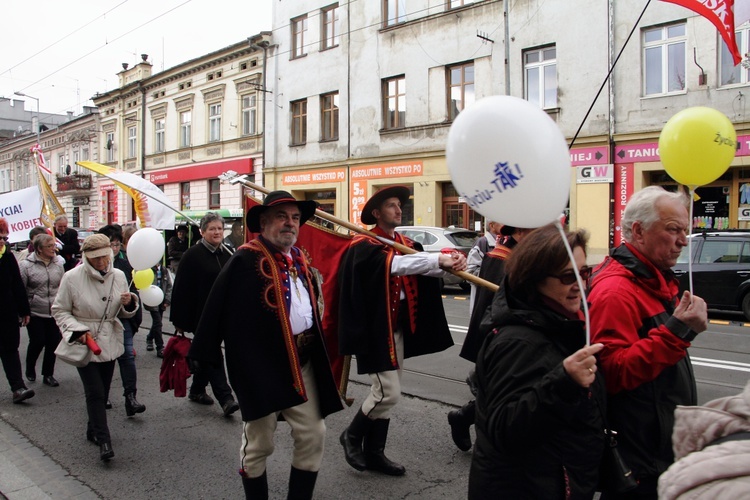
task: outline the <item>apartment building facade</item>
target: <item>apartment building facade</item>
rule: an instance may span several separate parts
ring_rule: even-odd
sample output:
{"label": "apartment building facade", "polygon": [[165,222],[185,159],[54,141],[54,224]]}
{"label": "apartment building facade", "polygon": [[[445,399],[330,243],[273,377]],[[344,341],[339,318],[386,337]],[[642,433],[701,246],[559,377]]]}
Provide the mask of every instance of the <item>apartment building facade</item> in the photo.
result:
{"label": "apartment building facade", "polygon": [[[405,214],[404,224],[475,226],[479,218],[453,188],[445,160],[445,142],[452,121],[463,108],[488,95],[507,94],[530,100],[546,110],[572,144],[569,220],[573,227],[586,227],[592,232],[591,251],[596,259],[618,242],[620,205],[633,191],[654,183],[677,189],[660,164],[656,145],[661,128],[674,113],[689,106],[711,106],[725,113],[736,127],[741,144],[731,168],[720,180],[699,190],[702,201],[695,205],[697,225],[744,227],[750,210],[740,203],[749,152],[745,108],[749,71],[742,65],[735,67],[713,24],[684,8],[663,2],[651,2],[638,23],[643,7],[630,2],[563,2],[479,0],[387,0],[341,3],[311,0],[294,2],[275,2],[268,77],[272,106],[268,106],[266,184],[292,191],[298,198],[315,199],[339,217],[357,222],[363,202],[381,186],[402,184],[412,188],[414,210]],[[748,53],[748,26],[737,28],[741,54]],[[610,79],[604,80],[615,59],[617,63]]]}
{"label": "apartment building facade", "polygon": [[[198,220],[207,211],[217,211],[230,220],[243,218],[243,187],[220,182],[219,175],[229,170],[261,180],[263,165],[264,86],[263,71],[268,34],[260,34],[155,74],[145,54],[140,63],[131,68],[124,66],[119,75],[119,88],[93,98],[102,113],[102,163],[147,179],[162,189],[181,214],[177,218]],[[131,201],[109,180],[100,178],[98,190],[101,202],[98,208],[102,220],[111,223],[133,221],[134,209]]]}

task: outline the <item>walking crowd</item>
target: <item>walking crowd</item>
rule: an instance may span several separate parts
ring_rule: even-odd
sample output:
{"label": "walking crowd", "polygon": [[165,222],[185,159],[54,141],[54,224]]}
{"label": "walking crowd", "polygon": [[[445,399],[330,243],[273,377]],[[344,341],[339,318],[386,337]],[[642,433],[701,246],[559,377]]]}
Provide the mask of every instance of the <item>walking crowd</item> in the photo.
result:
{"label": "walking crowd", "polygon": [[[223,217],[209,211],[200,222],[200,240],[191,246],[184,227],[167,243],[167,261],[154,267],[154,284],[165,293],[162,304],[146,307],[152,319],[145,348],[163,358],[162,316],[168,305],[177,336],[193,335],[186,361],[194,378],[187,393],[190,402],[212,406],[217,399],[223,416],[241,413],[240,474],[246,499],[268,499],[267,459],[274,451],[274,435],[280,419],[289,425],[294,444],[290,465],[288,499],[311,499],[323,458],[327,416],[344,409],[332,366],[332,356],[355,356],[358,373],[368,375],[372,386],[340,437],[343,461],[356,470],[403,477],[408,470],[385,452],[394,409],[401,396],[401,380],[405,359],[444,351],[453,345],[440,295],[439,278],[449,272],[468,271],[500,287],[495,293],[481,286],[472,291],[471,317],[461,356],[476,364],[467,379],[474,399],[447,415],[451,438],[459,449],[473,452],[467,498],[593,498],[598,491],[603,499],[679,498],[692,493],[739,498],[749,494],[748,470],[729,475],[717,459],[750,454],[750,394],[713,402],[701,412],[688,347],[708,325],[706,302],[686,291],[681,294],[671,269],[686,244],[690,226],[687,197],[654,186],[635,193],[627,204],[622,223],[623,243],[593,269],[587,264],[587,231],[563,232],[554,224],[535,229],[507,227],[493,221],[470,253],[427,253],[415,242],[395,232],[411,193],[405,186],[380,189],[365,203],[360,222],[374,226],[370,233],[354,235],[338,267],[338,303],[332,305],[338,310],[338,353],[328,352],[323,320],[322,282],[307,253],[296,246],[300,228],[315,214],[316,202],[296,200],[288,191],[274,191],[246,213],[247,230],[259,236],[246,243],[240,224],[225,238]],[[42,382],[56,388],[55,358],[70,359],[75,351],[83,353],[77,367],[84,389],[88,440],[98,445],[102,461],[115,457],[106,420],[115,363],[119,364],[127,417],[147,411],[138,400],[134,340],[140,326],[143,309],[127,258],[127,244],[135,229],[109,224],[80,243],[62,216],[51,231],[32,229],[29,250],[18,259],[8,250],[8,224],[0,218],[0,298],[4,305],[0,325],[0,355],[14,403],[24,403],[36,394],[25,384],[19,351],[21,325],[29,334],[25,371],[26,381],[35,382],[37,360],[42,353]],[[581,303],[585,297],[590,307],[590,342]],[[699,426],[689,417],[695,413],[703,419]]]}

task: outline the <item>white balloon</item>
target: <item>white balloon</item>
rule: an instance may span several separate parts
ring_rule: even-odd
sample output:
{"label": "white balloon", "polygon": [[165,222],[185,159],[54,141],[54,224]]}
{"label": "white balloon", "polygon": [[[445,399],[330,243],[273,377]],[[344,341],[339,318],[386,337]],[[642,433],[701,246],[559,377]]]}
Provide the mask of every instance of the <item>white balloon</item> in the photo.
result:
{"label": "white balloon", "polygon": [[142,228],[133,233],[127,245],[127,258],[131,265],[136,271],[148,269],[154,266],[163,258],[165,246],[160,232],[153,228]]}
{"label": "white balloon", "polygon": [[164,298],[164,294],[161,288],[155,285],[152,285],[147,288],[140,290],[139,291],[140,298],[142,303],[147,306],[154,307],[159,306],[162,302]]}
{"label": "white balloon", "polygon": [[555,122],[542,109],[527,101],[513,96],[494,96],[479,100],[459,114],[450,128],[446,150],[447,161],[453,184],[459,193],[473,209],[492,220],[515,227],[534,228],[555,221],[566,206],[569,198],[571,167],[569,152],[565,139]]}

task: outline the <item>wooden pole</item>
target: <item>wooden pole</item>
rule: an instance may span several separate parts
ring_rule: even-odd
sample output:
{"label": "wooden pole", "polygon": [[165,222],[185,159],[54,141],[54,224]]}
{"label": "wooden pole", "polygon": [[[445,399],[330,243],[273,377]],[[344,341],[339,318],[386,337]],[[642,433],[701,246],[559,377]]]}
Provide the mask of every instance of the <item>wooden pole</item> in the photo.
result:
{"label": "wooden pole", "polygon": [[[323,219],[346,228],[352,231],[373,237],[384,243],[392,246],[403,254],[409,254],[418,253],[416,250],[396,242],[381,237],[370,231],[348,221],[336,217],[319,209],[316,209],[315,215]],[[231,183],[240,183],[244,186],[255,190],[267,195],[271,192],[266,188],[247,180],[233,172],[228,172],[221,175],[220,178]],[[455,271],[451,269],[444,269],[445,271],[460,277],[479,286],[487,288],[494,292],[498,290],[498,285],[473,275],[464,271]]]}

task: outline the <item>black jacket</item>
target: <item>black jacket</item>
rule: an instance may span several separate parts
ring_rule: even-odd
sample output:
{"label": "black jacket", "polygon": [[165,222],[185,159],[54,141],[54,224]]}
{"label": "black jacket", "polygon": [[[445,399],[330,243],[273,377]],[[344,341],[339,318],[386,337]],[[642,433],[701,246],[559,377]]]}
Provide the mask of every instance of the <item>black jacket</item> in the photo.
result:
{"label": "black jacket", "polygon": [[204,243],[199,242],[188,249],[183,256],[172,288],[172,300],[170,312],[170,320],[174,326],[188,332],[195,332],[211,288],[220,272],[231,256],[222,246],[213,253]]}
{"label": "black jacket", "polygon": [[585,345],[584,324],[580,321],[567,319],[543,306],[530,306],[508,296],[507,280],[496,295],[491,306],[491,319],[501,327],[487,336],[475,362],[478,386],[476,424],[477,435],[469,481],[469,499],[504,498],[522,499],[531,498],[566,498],[567,489],[571,498],[592,499],[598,482],[598,469],[605,446],[602,412],[606,410],[605,389],[602,377],[598,374],[593,385],[586,390],[574,382],[563,369],[563,360]]}
{"label": "black jacket", "polygon": [[54,232],[55,237],[61,241],[63,245],[59,253],[64,258],[65,262],[64,266],[65,272],[76,266],[79,261],[78,257],[81,251],[77,231],[71,228],[67,228],[65,232],[61,235],[55,231]]}
{"label": "black jacket", "polygon": [[[20,317],[30,315],[30,307],[27,296],[21,277],[18,264],[12,252],[6,242],[6,247],[4,255],[0,259],[0,284],[0,311],[2,311],[0,318],[0,324],[9,325],[13,325],[16,329]],[[0,332],[1,336],[6,332]]]}

